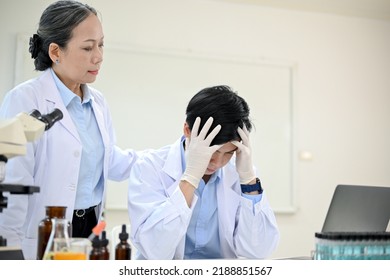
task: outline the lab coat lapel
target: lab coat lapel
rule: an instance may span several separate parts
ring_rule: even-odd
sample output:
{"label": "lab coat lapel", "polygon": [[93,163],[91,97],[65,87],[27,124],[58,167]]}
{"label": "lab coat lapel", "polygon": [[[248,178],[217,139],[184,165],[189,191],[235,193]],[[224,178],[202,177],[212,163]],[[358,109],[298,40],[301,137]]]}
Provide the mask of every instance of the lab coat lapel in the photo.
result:
{"label": "lab coat lapel", "polygon": [[56,108],[60,109],[63,114],[63,119],[58,122],[64,127],[80,142],[80,139],[76,128],[62,100],[59,92],[56,86],[53,78],[51,74],[50,70],[45,70],[47,71],[40,76],[42,91],[43,95],[47,103],[47,107],[49,108],[48,113],[52,112]]}

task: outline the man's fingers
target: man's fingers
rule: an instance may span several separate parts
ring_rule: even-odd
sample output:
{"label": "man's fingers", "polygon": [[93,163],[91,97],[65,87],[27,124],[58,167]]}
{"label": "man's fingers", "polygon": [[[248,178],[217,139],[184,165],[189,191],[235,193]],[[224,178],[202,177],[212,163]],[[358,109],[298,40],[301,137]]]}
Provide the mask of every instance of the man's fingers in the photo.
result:
{"label": "man's fingers", "polygon": [[243,129],[239,127],[238,127],[237,131],[240,136],[242,140],[242,143],[246,146],[248,146],[249,142],[249,133],[246,128],[244,124],[244,129]]}
{"label": "man's fingers", "polygon": [[232,141],[230,142],[238,148],[238,152],[239,152],[246,147],[240,142],[235,140],[236,141]]}
{"label": "man's fingers", "polygon": [[208,119],[199,133],[199,135],[200,139],[204,140],[213,122],[213,118],[212,117],[208,117],[210,118]]}
{"label": "man's fingers", "polygon": [[210,145],[210,144],[221,129],[221,125],[217,125],[211,132],[207,137],[205,140],[208,145]]}
{"label": "man's fingers", "polygon": [[191,133],[191,138],[194,138],[198,136],[198,132],[200,124],[201,119],[199,118],[201,117],[197,117],[192,128]]}

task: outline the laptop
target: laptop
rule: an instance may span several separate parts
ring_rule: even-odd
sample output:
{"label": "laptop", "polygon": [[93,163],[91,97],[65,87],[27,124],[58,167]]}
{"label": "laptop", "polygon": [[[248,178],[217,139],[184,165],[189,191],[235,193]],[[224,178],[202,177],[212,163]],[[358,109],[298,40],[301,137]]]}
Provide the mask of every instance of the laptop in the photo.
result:
{"label": "laptop", "polygon": [[322,232],[381,232],[390,231],[390,187],[365,186],[355,185],[338,185],[335,190],[322,228]]}

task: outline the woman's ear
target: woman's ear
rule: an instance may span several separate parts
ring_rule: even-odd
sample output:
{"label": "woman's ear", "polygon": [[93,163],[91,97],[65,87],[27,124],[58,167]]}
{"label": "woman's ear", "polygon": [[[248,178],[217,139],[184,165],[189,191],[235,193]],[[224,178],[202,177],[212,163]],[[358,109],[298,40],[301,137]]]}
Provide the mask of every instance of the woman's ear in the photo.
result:
{"label": "woman's ear", "polygon": [[191,133],[190,127],[189,126],[187,122],[184,123],[183,132],[185,137],[188,138],[190,137]]}
{"label": "woman's ear", "polygon": [[48,54],[51,59],[53,63],[59,62],[60,54],[60,50],[61,52],[59,45],[55,43],[50,43],[48,51]]}

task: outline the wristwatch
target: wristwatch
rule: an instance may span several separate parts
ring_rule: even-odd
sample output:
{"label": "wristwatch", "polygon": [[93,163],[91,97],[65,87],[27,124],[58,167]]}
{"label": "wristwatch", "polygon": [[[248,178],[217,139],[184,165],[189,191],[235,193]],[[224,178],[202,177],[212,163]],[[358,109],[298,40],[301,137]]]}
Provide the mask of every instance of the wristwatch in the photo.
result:
{"label": "wristwatch", "polygon": [[262,195],[263,189],[261,186],[261,183],[259,178],[256,178],[256,183],[254,184],[247,185],[241,184],[241,189],[243,193],[248,193],[254,191],[258,191],[260,195],[261,193]]}

